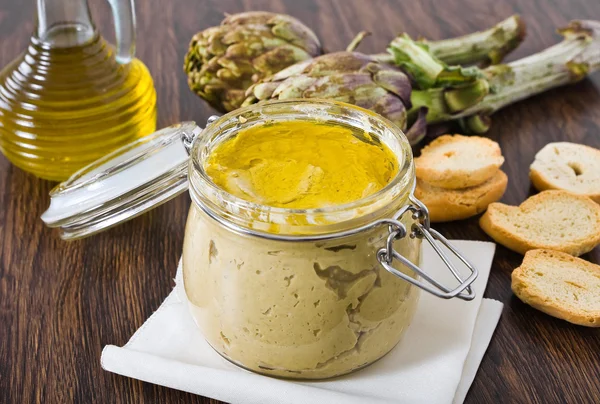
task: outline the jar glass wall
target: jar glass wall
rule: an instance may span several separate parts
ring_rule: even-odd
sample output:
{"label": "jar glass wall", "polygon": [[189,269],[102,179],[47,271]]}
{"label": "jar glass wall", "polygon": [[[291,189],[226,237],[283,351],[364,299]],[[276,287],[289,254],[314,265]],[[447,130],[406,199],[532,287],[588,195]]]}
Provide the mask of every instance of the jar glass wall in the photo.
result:
{"label": "jar glass wall", "polygon": [[[318,379],[341,375],[366,366],[389,352],[399,341],[409,325],[417,304],[420,289],[386,271],[378,262],[377,251],[386,246],[389,233],[388,224],[376,224],[378,219],[390,218],[406,204],[415,180],[410,146],[398,128],[377,115],[349,105],[323,101],[297,103],[288,101],[255,106],[228,114],[208,126],[193,147],[190,169],[190,193],[194,201],[187,222],[183,256],[184,283],[192,315],[210,345],[227,359],[250,370],[279,377]],[[399,174],[383,189],[368,197],[348,204],[315,209],[295,210],[258,205],[228,194],[214,185],[204,171],[204,162],[216,145],[253,125],[285,120],[307,120],[332,123],[364,129],[388,146],[398,158]],[[394,248],[413,263],[419,264],[421,239],[405,237],[394,242]],[[412,218],[404,214],[403,224],[410,229]],[[406,267],[398,267],[403,273],[414,276]]]}

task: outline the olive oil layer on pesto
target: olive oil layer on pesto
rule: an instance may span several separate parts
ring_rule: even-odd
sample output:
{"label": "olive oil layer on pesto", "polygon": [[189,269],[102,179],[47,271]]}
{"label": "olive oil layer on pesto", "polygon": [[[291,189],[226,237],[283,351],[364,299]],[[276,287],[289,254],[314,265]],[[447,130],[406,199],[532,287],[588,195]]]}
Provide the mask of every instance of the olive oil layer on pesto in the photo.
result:
{"label": "olive oil layer on pesto", "polygon": [[309,209],[344,204],[361,199],[380,190],[388,184],[398,172],[398,162],[390,149],[369,133],[345,126],[306,121],[285,121],[255,126],[241,131],[234,137],[216,146],[209,157],[205,167],[206,172],[216,185],[231,194],[251,202],[276,207],[295,209]]}

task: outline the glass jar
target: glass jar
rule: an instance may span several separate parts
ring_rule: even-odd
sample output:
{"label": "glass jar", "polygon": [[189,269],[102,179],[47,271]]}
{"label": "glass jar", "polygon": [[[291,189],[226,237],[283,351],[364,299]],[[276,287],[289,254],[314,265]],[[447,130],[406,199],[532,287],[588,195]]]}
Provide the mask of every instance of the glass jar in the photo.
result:
{"label": "glass jar", "polygon": [[[470,287],[478,272],[438,233],[429,227],[427,210],[413,195],[415,176],[411,148],[403,133],[390,122],[374,113],[343,103],[314,100],[292,100],[260,104],[232,112],[220,118],[212,117],[203,132],[191,122],[166,129],[108,156],[80,172],[53,192],[50,209],[41,217],[51,226],[63,228],[63,238],[80,238],[121,222],[169,199],[189,186],[192,203],[187,221],[183,252],[183,279],[191,314],[210,345],[225,358],[246,369],[276,377],[318,379],[342,375],[370,364],[389,352],[400,340],[412,321],[421,288],[442,298],[472,299],[474,295]],[[290,120],[305,120],[340,125],[365,130],[387,146],[398,159],[398,173],[387,186],[371,196],[347,204],[307,210],[278,208],[251,203],[232,195],[217,187],[205,173],[205,161],[217,145],[253,125]],[[458,281],[456,287],[445,287],[419,268],[422,239],[431,243]],[[454,253],[471,271],[465,280],[444,251]]]}

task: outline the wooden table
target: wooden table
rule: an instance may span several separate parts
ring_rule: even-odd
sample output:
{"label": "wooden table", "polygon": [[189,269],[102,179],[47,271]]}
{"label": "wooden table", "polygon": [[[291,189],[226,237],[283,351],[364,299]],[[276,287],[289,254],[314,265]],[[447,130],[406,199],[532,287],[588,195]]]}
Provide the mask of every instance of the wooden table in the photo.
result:
{"label": "wooden table", "polygon": [[[141,217],[93,238],[69,243],[60,240],[57,233],[44,227],[39,218],[48,205],[51,183],[37,179],[12,166],[0,156],[0,403],[137,402],[209,403],[215,401],[108,373],[100,369],[100,352],[106,344],[123,345],[168,294],[181,251],[189,199],[184,195]],[[513,13],[520,13],[528,25],[527,39],[510,59],[527,55],[559,41],[554,29],[576,18],[600,19],[599,0],[556,1],[510,0],[399,1],[389,0],[203,0],[139,0],[138,5],[138,56],[148,65],[154,77],[159,96],[159,127],[187,119],[203,122],[213,111],[189,91],[181,67],[189,39],[197,31],[219,23],[224,13],[263,9],[292,14],[314,28],[329,50],[341,50],[358,31],[364,29],[374,32],[361,49],[367,52],[382,51],[388,40],[401,31],[436,39],[467,33],[490,26]],[[510,274],[523,257],[498,246],[486,294],[505,303],[503,316],[466,401],[470,403],[595,403],[600,402],[600,332],[557,320],[526,306],[510,293]],[[496,113],[490,136],[500,143],[507,159],[504,168],[510,179],[504,202],[517,205],[532,193],[527,170],[535,154],[546,142],[565,140],[600,147],[600,73],[578,84],[546,93]],[[0,66],[10,62],[26,45],[35,21],[34,1],[0,0]],[[437,226],[449,238],[488,240],[477,224],[477,218],[458,223]],[[112,38],[112,18],[106,3],[94,1],[92,5],[95,21],[108,38]],[[599,248],[583,257],[599,264]]]}

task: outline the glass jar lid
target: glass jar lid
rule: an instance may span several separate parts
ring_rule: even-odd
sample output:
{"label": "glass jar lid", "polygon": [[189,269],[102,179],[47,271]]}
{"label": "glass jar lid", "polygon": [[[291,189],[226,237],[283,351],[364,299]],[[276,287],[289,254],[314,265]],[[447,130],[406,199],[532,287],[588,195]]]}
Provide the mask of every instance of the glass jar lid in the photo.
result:
{"label": "glass jar lid", "polygon": [[82,238],[99,232],[135,217],[187,191],[188,187],[188,166],[189,156],[185,146],[185,139],[192,139],[203,130],[193,122],[184,122],[163,129],[135,141],[115,151],[74,173],[70,178],[53,189],[50,194],[51,199],[49,208],[42,214],[41,218],[47,226],[61,229],[61,238],[68,240]]}

